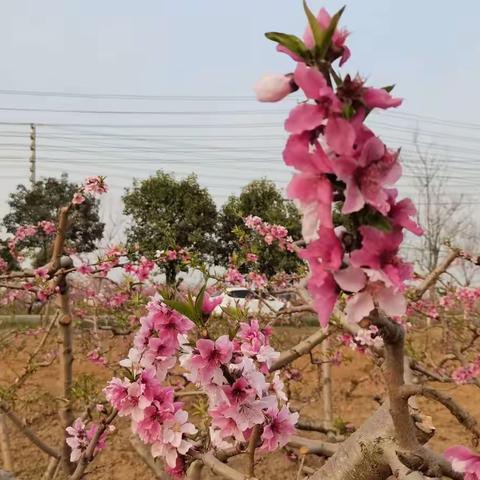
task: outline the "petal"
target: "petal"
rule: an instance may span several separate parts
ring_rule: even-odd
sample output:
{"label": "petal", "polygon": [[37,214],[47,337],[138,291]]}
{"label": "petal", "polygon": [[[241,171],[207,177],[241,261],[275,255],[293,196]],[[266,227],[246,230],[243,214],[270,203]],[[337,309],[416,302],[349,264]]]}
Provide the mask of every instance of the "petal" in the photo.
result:
{"label": "petal", "polygon": [[302,62],[303,60],[302,58],[291,51],[282,45],[278,44],[276,48],[276,50],[282,53],[284,53],[290,56],[294,61],[298,62]]}
{"label": "petal", "polygon": [[295,82],[304,92],[307,98],[314,99],[318,99],[320,96],[320,89],[324,88],[328,85],[322,73],[318,70],[307,66],[303,63],[298,63],[297,67],[294,74],[294,78]]}
{"label": "petal", "polygon": [[325,117],[323,109],[316,105],[308,104],[303,103],[303,104],[298,105],[292,109],[285,123],[285,129],[290,133],[297,134],[314,129],[321,124]]}
{"label": "petal", "polygon": [[317,204],[314,202],[306,204],[299,202],[297,206],[302,214],[302,236],[304,240],[308,243],[314,240],[318,239],[318,235],[319,219],[317,213]]}
{"label": "petal", "polygon": [[355,212],[361,210],[365,204],[365,200],[363,195],[360,189],[355,180],[356,179],[352,179],[347,182],[347,186],[345,192],[345,201],[342,208],[342,213],[347,214]]}
{"label": "petal", "polygon": [[313,274],[309,282],[308,287],[315,301],[314,304],[316,312],[317,311],[320,324],[323,328],[328,327],[329,320],[338,296],[338,291],[337,286],[332,274],[325,272],[318,272]]}
{"label": "petal", "polygon": [[365,287],[367,279],[366,275],[361,268],[358,268],[351,266],[347,267],[334,273],[334,277],[337,283],[343,291],[350,292],[358,292]]}
{"label": "petal", "polygon": [[402,104],[402,99],[393,97],[384,89],[371,88],[367,88],[364,93],[363,97],[365,105],[370,109],[376,108],[380,108],[384,109],[392,107],[397,107]]}
{"label": "petal", "polygon": [[391,316],[401,316],[405,314],[407,305],[405,297],[402,293],[395,293],[393,289],[385,287],[379,290],[375,294],[376,300],[378,301],[379,307],[383,310],[386,315]]}
{"label": "petal", "polygon": [[374,308],[374,304],[371,295],[368,291],[364,291],[356,294],[348,300],[345,310],[347,317],[348,321],[353,323],[357,323],[367,316]]}
{"label": "petal", "polygon": [[333,117],[328,120],[325,135],[326,133],[326,140],[329,147],[336,153],[340,155],[347,155],[352,153],[356,137],[354,128],[348,121],[340,117]]}

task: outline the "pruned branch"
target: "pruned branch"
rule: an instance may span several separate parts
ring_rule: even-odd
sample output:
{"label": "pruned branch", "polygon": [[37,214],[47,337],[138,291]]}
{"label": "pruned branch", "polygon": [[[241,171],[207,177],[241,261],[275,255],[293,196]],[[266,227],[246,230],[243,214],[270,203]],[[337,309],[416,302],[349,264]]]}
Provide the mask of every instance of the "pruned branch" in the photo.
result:
{"label": "pruned branch", "polygon": [[431,286],[435,284],[438,279],[461,254],[460,249],[453,249],[445,259],[429,274],[426,277],[420,285],[416,289],[412,297],[414,301],[415,300],[419,300]]}
{"label": "pruned branch", "polygon": [[332,443],[303,437],[298,435],[292,435],[288,443],[288,446],[300,449],[302,453],[307,454],[314,454],[323,456],[327,457],[331,457],[339,448],[339,444]]}

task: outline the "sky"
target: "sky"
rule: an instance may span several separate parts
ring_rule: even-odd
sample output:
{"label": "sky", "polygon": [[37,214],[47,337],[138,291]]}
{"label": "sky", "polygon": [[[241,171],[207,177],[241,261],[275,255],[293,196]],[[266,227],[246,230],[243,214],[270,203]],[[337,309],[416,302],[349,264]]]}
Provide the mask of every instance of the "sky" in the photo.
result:
{"label": "sky", "polygon": [[[133,177],[142,178],[161,168],[180,176],[195,171],[201,183],[208,187],[219,204],[253,178],[269,176],[283,189],[292,173],[282,165],[283,121],[294,100],[281,105],[262,105],[253,101],[252,86],[263,73],[287,73],[295,68],[290,58],[275,51],[274,45],[264,37],[264,31],[279,31],[301,35],[306,23],[300,0],[245,0],[238,2],[219,0],[141,0],[113,0],[70,2],[55,0],[3,0],[0,32],[0,215],[7,213],[6,198],[18,182],[28,182],[29,123],[37,123],[37,176],[58,175],[64,170],[76,181],[89,174],[106,174],[112,190],[103,207],[106,217],[120,219],[120,196]],[[480,3],[475,0],[462,0],[461,7],[443,0],[388,0],[310,1],[313,11],[325,6],[331,12],[346,4],[347,8],[341,23],[352,32],[348,42],[353,54],[344,71],[365,75],[371,85],[382,86],[396,83],[395,93],[406,100],[398,112],[376,116],[371,122],[388,144],[403,148],[407,173],[402,185],[406,194],[413,193],[415,158],[414,132],[419,132],[420,148],[438,158],[449,179],[447,191],[450,196],[463,194],[473,206],[480,202],[476,186],[480,178],[477,154],[480,137],[480,93],[480,48],[477,25],[480,14]]]}

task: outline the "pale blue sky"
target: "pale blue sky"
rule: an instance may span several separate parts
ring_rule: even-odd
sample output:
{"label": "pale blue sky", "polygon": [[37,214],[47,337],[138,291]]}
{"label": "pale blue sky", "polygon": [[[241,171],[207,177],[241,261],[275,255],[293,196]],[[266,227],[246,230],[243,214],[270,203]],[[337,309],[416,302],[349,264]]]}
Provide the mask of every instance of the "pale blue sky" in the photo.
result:
{"label": "pale blue sky", "polygon": [[[248,96],[256,79],[265,72],[288,72],[294,68],[290,58],[275,52],[274,45],[263,37],[264,31],[275,30],[301,35],[306,24],[300,0],[244,0],[240,2],[225,0],[85,0],[79,1],[41,0],[3,0],[0,21],[0,90],[21,90],[115,94],[202,96]],[[144,176],[161,167],[180,173],[196,170],[204,184],[210,186],[219,203],[249,179],[262,174],[271,174],[283,186],[290,175],[281,164],[281,124],[288,105],[270,107],[239,99],[210,102],[139,101],[0,95],[0,108],[121,110],[178,112],[171,115],[127,115],[0,111],[0,121],[13,122],[139,124],[176,124],[174,129],[135,129],[152,139],[127,141],[120,151],[109,147],[123,142],[114,138],[98,149],[98,137],[81,149],[87,135],[107,131],[110,136],[118,134],[131,135],[132,129],[100,130],[95,127],[79,130],[39,128],[39,175],[48,175],[64,168],[76,179],[90,173],[110,174],[114,190],[111,202],[115,202],[132,175]],[[344,69],[353,73],[359,71],[375,85],[397,84],[396,93],[406,99],[400,111],[439,118],[448,123],[434,123],[403,117],[385,117],[388,126],[377,126],[398,147],[404,142],[411,145],[411,130],[416,127],[435,134],[425,140],[453,152],[460,147],[455,163],[463,168],[463,177],[452,187],[474,195],[479,174],[476,154],[480,133],[474,125],[467,130],[460,125],[450,125],[451,121],[480,123],[480,44],[478,37],[479,1],[471,0],[454,3],[443,0],[355,0],[344,2],[332,1],[310,1],[313,10],[323,6],[332,11],[347,3],[347,8],[342,22],[352,33],[348,42],[353,56]],[[7,157],[10,153],[17,163],[0,162],[3,175],[19,178],[0,180],[0,215],[4,213],[5,196],[15,183],[28,176],[27,127],[0,127],[5,145],[0,150]],[[254,111],[252,115],[231,113],[217,116],[183,115],[179,111],[229,110]],[[125,160],[120,168],[101,159],[116,156]],[[8,150],[8,135],[15,133],[14,149]],[[245,123],[243,128],[221,128],[223,124]],[[270,136],[264,140],[247,139],[258,133]],[[61,145],[59,137],[67,131],[72,136]],[[196,125],[210,122],[217,126],[202,129]],[[176,140],[171,138],[187,134],[193,138]],[[264,128],[250,125],[257,122],[270,124]],[[170,164],[162,164],[163,155],[169,156]],[[244,164],[242,160],[253,158],[257,163]],[[157,133],[164,136],[164,142],[154,138]],[[134,150],[143,144],[151,150]]]}
{"label": "pale blue sky", "polygon": [[[120,93],[170,94],[249,94],[251,84],[261,72],[290,70],[290,59],[274,53],[272,46],[262,35],[267,29],[301,34],[305,22],[300,0],[246,0],[239,2],[220,0],[143,0],[139,2],[128,0],[84,0],[75,2],[60,0],[4,1],[0,21],[0,83],[2,88]],[[358,69],[377,83],[397,81],[399,93],[406,97],[405,109],[413,112],[476,121],[480,100],[477,94],[480,77],[478,29],[480,3],[475,0],[463,0],[455,5],[444,0],[395,0],[311,2],[312,10],[324,5],[331,11],[346,3],[347,7],[343,22],[353,32],[349,41],[354,56],[348,66],[354,72]]]}

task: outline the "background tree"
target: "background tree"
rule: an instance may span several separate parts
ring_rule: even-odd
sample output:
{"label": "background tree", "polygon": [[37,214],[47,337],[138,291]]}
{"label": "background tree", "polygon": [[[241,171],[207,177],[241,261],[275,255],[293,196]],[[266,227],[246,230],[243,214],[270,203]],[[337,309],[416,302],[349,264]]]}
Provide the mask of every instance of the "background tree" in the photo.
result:
{"label": "background tree", "polygon": [[[69,203],[78,189],[78,185],[68,180],[68,175],[64,173],[59,179],[51,177],[41,179],[32,186],[18,185],[16,191],[10,194],[8,204],[11,211],[3,218],[3,223],[8,233],[14,234],[19,226],[36,225],[41,221],[48,221],[56,223],[59,208]],[[104,225],[99,219],[99,201],[89,195],[85,195],[85,202],[77,206],[71,216],[67,233],[67,245],[79,252],[88,252],[94,250],[96,243],[103,235]],[[27,238],[18,245],[22,248],[31,248],[34,267],[46,264],[50,257],[50,253],[52,237],[45,235],[40,229],[35,238]]]}
{"label": "background tree", "polygon": [[[123,197],[124,205],[124,214],[130,216],[132,223],[127,232],[128,244],[138,244],[140,253],[152,257],[157,250],[182,249],[192,250],[196,254],[206,260],[212,259],[214,237],[217,220],[217,209],[208,191],[200,186],[194,174],[179,180],[162,171],[157,171],[156,174],[142,181],[134,180],[132,188],[128,189]],[[177,272],[168,272],[167,281],[171,282],[175,277]]]}
{"label": "background tree", "polygon": [[[452,195],[447,186],[451,181],[448,169],[448,154],[443,158],[431,153],[428,149],[420,148],[419,136],[415,133],[414,140],[417,155],[414,163],[409,167],[415,178],[416,188],[418,196],[417,206],[418,210],[418,222],[424,229],[424,235],[412,246],[417,254],[413,256],[423,273],[433,271],[449,251],[447,243],[471,253],[476,253],[479,237],[479,227],[472,213],[464,196],[456,192]],[[460,262],[457,268],[448,271],[448,275],[458,284],[470,285],[478,274],[476,266],[469,262]]]}
{"label": "background tree", "polygon": [[243,188],[239,196],[230,196],[220,212],[218,232],[219,239],[218,256],[221,263],[226,265],[233,254],[240,251],[244,242],[248,242],[258,256],[260,271],[268,276],[272,276],[276,273],[282,271],[289,273],[295,272],[302,264],[297,255],[270,247],[253,232],[244,225],[244,217],[251,215],[259,216],[265,221],[272,224],[279,224],[286,227],[294,240],[301,239],[301,221],[299,213],[293,202],[284,199],[281,191],[272,181],[265,179],[259,179],[251,182]]}

